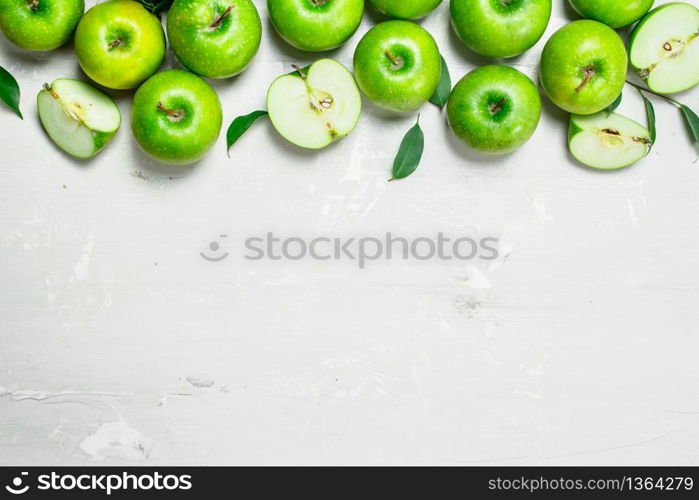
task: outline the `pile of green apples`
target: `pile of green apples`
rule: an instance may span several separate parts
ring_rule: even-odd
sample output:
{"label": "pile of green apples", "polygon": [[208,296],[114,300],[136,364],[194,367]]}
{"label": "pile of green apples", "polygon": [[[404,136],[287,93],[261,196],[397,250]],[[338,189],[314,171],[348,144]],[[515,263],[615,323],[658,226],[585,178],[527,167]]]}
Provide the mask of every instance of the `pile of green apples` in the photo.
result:
{"label": "pile of green apples", "polygon": [[[218,96],[205,79],[230,78],[244,71],[259,50],[262,30],[260,17],[252,0],[107,0],[84,12],[84,0],[0,0],[0,29],[10,41],[27,50],[52,50],[74,38],[75,55],[84,73],[101,88],[121,90],[136,89],[131,112],[131,130],[141,149],[159,161],[170,164],[189,164],[202,158],[219,138],[223,111]],[[228,147],[258,118],[268,116],[274,128],[288,141],[303,148],[321,149],[347,136],[357,125],[362,109],[362,94],[381,108],[398,113],[414,112],[430,101],[445,106],[450,128],[463,143],[481,153],[507,154],[522,146],[536,130],[542,110],[539,88],[528,76],[505,64],[484,65],[468,73],[452,88],[448,71],[433,36],[414,21],[426,16],[439,6],[442,0],[367,0],[375,10],[392,19],[376,24],[357,42],[352,71],[333,59],[325,58],[275,79],[267,91],[267,108],[236,119],[228,130]],[[667,3],[651,11],[654,0],[568,0],[583,18],[561,28],[545,43],[540,62],[541,89],[553,103],[571,114],[568,145],[573,156],[585,165],[605,169],[625,167],[646,156],[655,135],[646,127],[612,111],[625,85],[629,62],[646,84],[645,90],[661,96],[682,91],[699,84],[699,9],[687,3]],[[553,0],[450,0],[451,25],[460,40],[471,50],[487,58],[508,59],[526,52],[542,38],[550,19]],[[91,158],[107,145],[121,124],[120,110],[106,92],[81,81],[63,78],[46,85],[38,94],[38,114],[48,135],[63,151],[80,158]],[[271,24],[284,41],[302,51],[321,52],[339,47],[353,37],[364,15],[365,0],[266,0]],[[160,71],[168,44],[184,69]],[[629,37],[629,52],[616,30],[638,22]],[[167,7],[165,30],[158,14]]]}

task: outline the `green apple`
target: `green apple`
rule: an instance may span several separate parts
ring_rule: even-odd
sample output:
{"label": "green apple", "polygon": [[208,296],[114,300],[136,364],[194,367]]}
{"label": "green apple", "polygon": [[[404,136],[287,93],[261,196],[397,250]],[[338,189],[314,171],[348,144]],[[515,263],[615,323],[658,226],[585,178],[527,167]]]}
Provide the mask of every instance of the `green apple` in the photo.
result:
{"label": "green apple", "polygon": [[369,3],[379,12],[390,17],[406,20],[413,20],[423,18],[433,11],[443,0],[369,0]]}
{"label": "green apple", "polygon": [[547,42],[542,53],[540,65],[540,79],[545,92],[554,104],[571,113],[580,114],[592,114],[609,106],[619,95],[624,85],[627,71],[627,56],[624,44],[618,34],[611,28],[599,22],[590,20],[579,20],[562,27]]}
{"label": "green apple", "polygon": [[272,24],[280,36],[289,44],[301,50],[314,52],[333,49],[345,43],[355,32],[359,26],[364,12],[364,0],[267,0],[268,11]]}
{"label": "green apple", "polygon": [[134,0],[111,0],[97,5],[87,11],[78,25],[75,36],[75,50],[78,61],[83,70],[92,80],[105,87],[113,89],[130,89],[136,87],[154,73],[161,66],[165,53],[165,36],[159,19]]}
{"label": "green apple", "polygon": [[591,115],[571,115],[568,141],[569,149],[574,158],[585,165],[599,169],[614,169],[626,167],[638,161],[647,155],[651,144],[649,130],[636,122],[619,114],[602,111]]}
{"label": "green apple", "polygon": [[434,39],[428,32],[418,25],[408,21],[396,20],[381,23],[370,29],[359,42],[354,54],[354,74],[360,89],[371,100],[379,106],[387,110],[403,112],[415,110],[424,104],[434,93],[440,80],[441,64],[439,49]]}
{"label": "green apple", "polygon": [[133,133],[140,147],[147,153],[161,162],[171,164],[189,164],[201,159],[215,143],[219,135],[222,122],[222,110],[218,96],[211,86],[201,78],[187,71],[174,69],[156,74],[147,80],[136,92],[132,106],[131,123]]}
{"label": "green apple", "polygon": [[502,65],[487,65],[475,69],[462,78],[453,89],[447,104],[447,117],[451,128],[457,137],[476,151],[489,154],[504,154],[514,151],[525,143],[535,131],[541,115],[541,100],[536,86],[529,77],[511,67]]}
{"label": "green apple", "polygon": [[583,17],[601,22],[613,28],[622,28],[630,25],[646,14],[653,4],[655,0],[569,0],[571,6]]}
{"label": "green apple", "polygon": [[167,33],[171,48],[181,63],[190,70],[207,78],[227,78],[238,74],[246,68],[257,52],[261,38],[261,20],[252,0],[175,0],[167,15]]}
{"label": "green apple", "polygon": [[279,134],[293,144],[308,149],[321,149],[349,134],[355,128],[361,113],[361,97],[352,74],[341,64],[331,59],[320,59],[305,69],[298,68],[296,72],[281,76],[272,83],[267,94],[267,109],[271,122]]}
{"label": "green apple", "polygon": [[43,89],[38,93],[37,104],[40,120],[47,134],[60,149],[73,156],[80,158],[89,158],[95,155],[110,142],[121,124],[121,114],[113,99],[85,82],[71,79],[57,79],[51,85],[45,84]]}
{"label": "green apple", "polygon": [[631,64],[645,81],[650,89],[662,94],[679,92],[699,84],[699,9],[687,3],[667,3],[653,10],[637,25],[631,35],[629,45],[629,55]]}
{"label": "green apple", "polygon": [[451,0],[450,6],[451,22],[456,33],[465,45],[475,52],[484,56],[498,58],[505,58],[519,55],[532,47],[542,36],[549,22],[552,6],[552,0]]}
{"label": "green apple", "polygon": [[43,51],[55,49],[69,41],[73,34],[78,23],[84,12],[84,0],[0,0],[0,29],[9,40],[21,48],[34,51]]}

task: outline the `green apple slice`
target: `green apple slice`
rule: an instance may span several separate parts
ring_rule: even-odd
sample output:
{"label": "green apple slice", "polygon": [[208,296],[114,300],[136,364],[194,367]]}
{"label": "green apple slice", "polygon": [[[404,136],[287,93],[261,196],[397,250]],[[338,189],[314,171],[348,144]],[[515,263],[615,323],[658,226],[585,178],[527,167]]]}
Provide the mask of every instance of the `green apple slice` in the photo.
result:
{"label": "green apple slice", "polygon": [[651,145],[650,134],[648,130],[637,122],[618,114],[604,111],[589,115],[571,115],[568,140],[569,150],[575,159],[588,166],[599,169],[616,169],[629,166],[643,158],[648,152]]}
{"label": "green apple slice", "polygon": [[699,83],[699,9],[687,3],[669,3],[652,10],[638,25],[630,37],[630,62],[652,91],[664,94],[683,91]]}
{"label": "green apple slice", "polygon": [[320,59],[306,69],[298,69],[295,73],[284,75],[276,79],[269,88],[267,99],[267,109],[271,122],[280,135],[295,145],[309,149],[321,149],[349,134],[355,128],[361,113],[361,96],[353,76],[342,64],[330,59]]}
{"label": "green apple slice", "polygon": [[70,79],[57,79],[50,85],[46,84],[37,97],[38,112],[42,124],[47,133],[57,146],[70,155],[85,159],[96,155],[112,138],[120,126],[121,118],[119,109],[110,97],[93,87],[81,81]]}

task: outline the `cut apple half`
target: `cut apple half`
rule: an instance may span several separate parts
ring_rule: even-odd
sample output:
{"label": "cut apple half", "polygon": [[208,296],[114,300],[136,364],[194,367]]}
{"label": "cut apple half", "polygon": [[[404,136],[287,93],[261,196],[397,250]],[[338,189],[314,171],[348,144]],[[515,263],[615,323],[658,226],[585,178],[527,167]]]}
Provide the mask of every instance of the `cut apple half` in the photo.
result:
{"label": "cut apple half", "polygon": [[304,70],[299,68],[293,73],[278,77],[270,86],[267,97],[267,109],[271,122],[279,134],[294,145],[309,149],[321,149],[349,134],[355,128],[361,113],[361,96],[353,76],[342,64],[330,59],[320,59]]}
{"label": "cut apple half", "polygon": [[120,126],[121,116],[119,109],[112,99],[107,95],[88,84],[81,81],[70,79],[57,79],[50,85],[46,84],[37,97],[37,103],[40,120],[48,135],[58,147],[70,155],[83,159],[92,157],[108,144]]}
{"label": "cut apple half", "polygon": [[637,25],[630,38],[630,62],[652,91],[665,94],[683,91],[699,83],[699,9],[687,3],[669,3],[654,9]]}
{"label": "cut apple half", "polygon": [[568,141],[569,149],[574,158],[585,165],[599,169],[617,169],[632,165],[647,155],[651,145],[650,134],[648,130],[640,124],[619,114],[603,111],[590,115],[571,115]]}

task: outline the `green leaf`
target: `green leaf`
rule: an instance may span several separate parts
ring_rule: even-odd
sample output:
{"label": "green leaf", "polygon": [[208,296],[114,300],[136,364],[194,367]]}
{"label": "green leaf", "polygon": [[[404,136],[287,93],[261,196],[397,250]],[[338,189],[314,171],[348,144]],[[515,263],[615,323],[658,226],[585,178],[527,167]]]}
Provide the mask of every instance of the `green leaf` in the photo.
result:
{"label": "green leaf", "polygon": [[654,108],[651,102],[639,88],[639,93],[642,97],[644,101],[646,112],[648,128],[650,133],[650,139],[653,144],[656,140],[656,134],[655,113]]}
{"label": "green leaf", "polygon": [[165,10],[169,9],[172,4],[174,0],[138,0],[147,10],[157,16]]}
{"label": "green leaf", "polygon": [[691,109],[687,106],[681,103],[680,107],[686,122],[693,136],[693,140],[695,145],[699,146],[699,116]]}
{"label": "green leaf", "polygon": [[255,121],[264,116],[268,116],[268,112],[263,110],[258,110],[249,114],[235,118],[227,130],[227,151],[230,158],[229,150],[233,145],[252,125]]}
{"label": "green leaf", "polygon": [[618,97],[615,100],[607,109],[607,116],[608,116],[617,109],[620,104],[621,104],[623,96],[623,93],[620,93]]}
{"label": "green leaf", "polygon": [[435,92],[430,99],[431,102],[441,108],[446,104],[451,92],[451,80],[447,64],[444,58],[440,55],[441,61],[441,74],[439,83]]}
{"label": "green leaf", "polygon": [[397,154],[394,160],[392,174],[390,181],[407,177],[415,171],[419,164],[424,150],[424,135],[419,125],[419,115],[417,123],[407,132],[402,141]]}
{"label": "green leaf", "polygon": [[0,66],[0,99],[18,115],[23,120],[23,116],[19,108],[20,94],[19,86],[16,80],[10,73]]}

